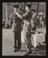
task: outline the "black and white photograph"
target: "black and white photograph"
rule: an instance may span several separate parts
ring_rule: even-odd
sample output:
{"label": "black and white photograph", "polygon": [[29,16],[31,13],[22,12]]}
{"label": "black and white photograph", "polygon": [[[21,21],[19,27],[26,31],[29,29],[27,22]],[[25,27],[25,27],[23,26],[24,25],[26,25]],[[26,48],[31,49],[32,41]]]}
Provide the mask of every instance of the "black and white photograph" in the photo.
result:
{"label": "black and white photograph", "polygon": [[46,2],[3,2],[2,5],[2,56],[46,56]]}

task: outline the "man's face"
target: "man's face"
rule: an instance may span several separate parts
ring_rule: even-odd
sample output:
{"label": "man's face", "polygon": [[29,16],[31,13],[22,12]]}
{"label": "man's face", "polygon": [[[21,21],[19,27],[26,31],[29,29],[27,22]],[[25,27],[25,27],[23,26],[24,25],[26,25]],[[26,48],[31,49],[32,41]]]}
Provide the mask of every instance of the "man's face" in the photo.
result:
{"label": "man's face", "polygon": [[17,12],[17,8],[14,8],[14,12],[16,13]]}

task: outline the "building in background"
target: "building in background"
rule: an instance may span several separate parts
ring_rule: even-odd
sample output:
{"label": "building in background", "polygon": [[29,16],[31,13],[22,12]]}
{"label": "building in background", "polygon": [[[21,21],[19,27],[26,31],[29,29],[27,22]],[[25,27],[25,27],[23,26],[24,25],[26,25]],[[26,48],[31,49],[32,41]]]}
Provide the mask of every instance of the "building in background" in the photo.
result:
{"label": "building in background", "polygon": [[[9,17],[12,12],[13,14],[13,9],[12,5],[17,4],[19,4],[22,9],[25,9],[25,5],[27,4],[31,4],[31,9],[35,9],[37,11],[38,9],[39,12],[43,12],[44,13],[44,17],[46,17],[46,3],[44,2],[16,2],[18,3],[14,2],[16,3],[11,3],[7,2],[9,3],[3,3],[2,6],[3,4],[2,15],[2,21],[5,21],[5,27],[10,26],[10,23],[9,19],[10,21]],[[39,6],[37,10],[37,8],[38,4],[39,3]]]}

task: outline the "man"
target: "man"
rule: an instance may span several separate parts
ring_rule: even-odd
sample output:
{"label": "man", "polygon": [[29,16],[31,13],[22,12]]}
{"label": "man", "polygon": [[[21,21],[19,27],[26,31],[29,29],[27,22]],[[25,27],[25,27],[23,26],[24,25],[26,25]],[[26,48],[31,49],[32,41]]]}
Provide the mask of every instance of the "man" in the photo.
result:
{"label": "man", "polygon": [[40,27],[40,15],[38,14],[37,19],[38,23],[37,24],[39,29]]}
{"label": "man", "polygon": [[2,23],[2,27],[5,28],[5,19],[3,19]]}
{"label": "man", "polygon": [[11,20],[13,24],[12,23],[14,34],[14,48],[15,48],[14,52],[19,51],[21,48],[21,28],[22,30],[21,26],[22,20],[20,16],[18,15],[19,5],[13,5],[14,9],[14,13],[10,16],[11,18]]}
{"label": "man", "polygon": [[33,8],[32,11],[32,16],[31,23],[32,31],[35,31],[37,27],[37,15],[35,10]]}

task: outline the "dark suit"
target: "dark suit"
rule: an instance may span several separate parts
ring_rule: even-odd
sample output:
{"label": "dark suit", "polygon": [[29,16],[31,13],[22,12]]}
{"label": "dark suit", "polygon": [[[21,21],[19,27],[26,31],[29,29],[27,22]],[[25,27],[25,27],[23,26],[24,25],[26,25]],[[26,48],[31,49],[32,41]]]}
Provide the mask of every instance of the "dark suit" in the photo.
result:
{"label": "dark suit", "polygon": [[[13,24],[12,26],[13,28],[14,35],[15,45],[15,49],[16,49],[20,50],[21,48],[21,31],[22,29],[21,25],[22,21],[15,13],[11,15],[11,20]],[[17,43],[17,41],[18,41],[18,42]],[[17,47],[17,45],[18,45],[18,46]]]}

